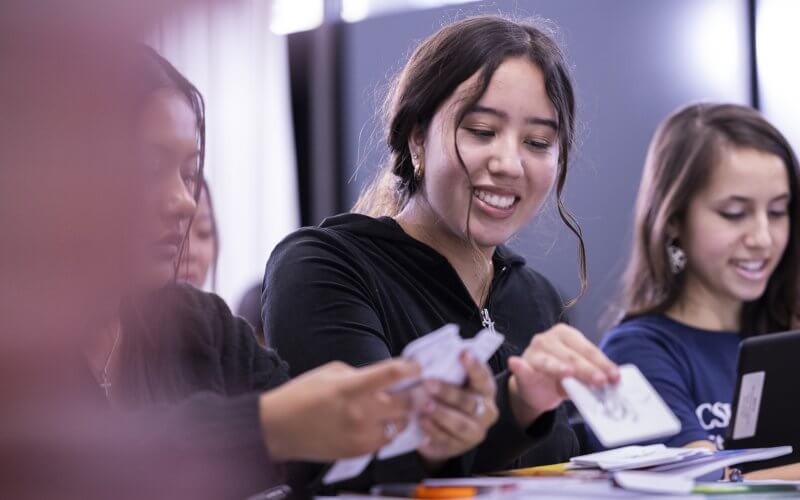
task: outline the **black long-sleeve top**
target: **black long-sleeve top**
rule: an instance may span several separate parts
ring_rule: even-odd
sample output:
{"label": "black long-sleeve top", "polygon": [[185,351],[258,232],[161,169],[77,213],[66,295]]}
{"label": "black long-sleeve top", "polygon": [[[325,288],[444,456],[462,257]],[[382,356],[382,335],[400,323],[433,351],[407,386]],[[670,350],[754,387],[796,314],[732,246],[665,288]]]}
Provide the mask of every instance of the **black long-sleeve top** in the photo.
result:
{"label": "black long-sleeve top", "polygon": [[[406,234],[393,219],[347,214],[326,219],[319,227],[302,228],[277,245],[266,266],[262,299],[262,316],[266,334],[282,358],[288,361],[293,376],[335,359],[359,366],[400,355],[406,344],[448,323],[458,323],[463,337],[472,337],[484,327],[481,312],[448,260],[432,248]],[[558,322],[562,312],[561,299],[546,278],[525,265],[524,259],[501,245],[494,254],[494,277],[485,307],[497,330],[507,338],[504,344],[489,362],[498,384],[497,404],[501,414],[497,423],[491,428],[485,441],[472,451],[450,461],[439,473],[449,475],[474,474],[519,466],[560,462],[578,453],[578,443],[561,410],[545,414],[525,430],[516,423],[509,404],[507,357],[523,352],[533,336]],[[341,489],[362,489],[374,483],[418,480],[427,474],[416,452],[386,461],[374,461],[361,477],[341,485]]]}
{"label": "black long-sleeve top", "polygon": [[90,370],[77,333],[65,327],[64,335],[47,335],[23,329],[3,330],[4,336],[19,335],[31,343],[11,353],[4,351],[0,365],[0,399],[4,404],[0,417],[0,488],[2,498],[29,499],[63,498],[68,500],[105,499],[242,499],[284,483],[284,466],[270,459],[260,421],[259,395],[288,379],[286,366],[275,353],[259,347],[248,324],[233,316],[220,298],[185,286],[171,286],[127,301],[123,305],[119,370],[112,371],[111,406]]}
{"label": "black long-sleeve top", "polygon": [[164,403],[176,403],[199,392],[209,392],[228,397],[261,392],[274,388],[288,380],[288,367],[273,350],[264,348],[258,344],[252,327],[243,319],[234,315],[223,300],[215,294],[204,292],[187,285],[169,285],[155,292],[132,298],[123,304],[121,318],[122,329],[119,378],[114,384],[114,400],[129,409]]}
{"label": "black long-sleeve top", "polygon": [[[120,369],[111,387],[113,406],[133,412],[124,417],[134,428],[140,426],[138,438],[170,458],[170,482],[189,496],[188,486],[199,485],[203,490],[192,493],[198,498],[242,498],[286,482],[285,465],[272,461],[266,449],[259,414],[259,394],[288,381],[288,367],[274,351],[258,346],[252,327],[242,318],[234,316],[221,298],[186,285],[169,285],[155,292],[126,300],[121,309]],[[99,387],[95,385],[97,401],[106,398]],[[199,482],[197,474],[205,474],[209,479]]]}

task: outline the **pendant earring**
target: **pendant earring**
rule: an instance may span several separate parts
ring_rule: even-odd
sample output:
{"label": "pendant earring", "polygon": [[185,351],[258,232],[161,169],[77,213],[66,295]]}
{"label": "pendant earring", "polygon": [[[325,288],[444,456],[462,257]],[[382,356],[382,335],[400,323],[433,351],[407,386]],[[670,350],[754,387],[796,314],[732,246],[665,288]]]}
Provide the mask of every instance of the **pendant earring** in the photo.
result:
{"label": "pendant earring", "polygon": [[685,252],[673,241],[666,246],[667,256],[668,256],[671,272],[676,275],[682,272],[686,268],[687,258]]}
{"label": "pendant earring", "polygon": [[413,154],[412,158],[414,166],[414,177],[417,182],[421,181],[424,174],[424,163],[418,154]]}

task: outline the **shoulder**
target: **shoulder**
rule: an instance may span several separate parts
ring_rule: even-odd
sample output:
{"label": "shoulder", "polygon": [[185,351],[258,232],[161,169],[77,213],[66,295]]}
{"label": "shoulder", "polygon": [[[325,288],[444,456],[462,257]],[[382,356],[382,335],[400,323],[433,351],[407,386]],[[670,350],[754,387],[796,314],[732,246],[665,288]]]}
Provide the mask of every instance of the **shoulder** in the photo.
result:
{"label": "shoulder", "polygon": [[548,278],[539,272],[522,262],[510,262],[504,272],[509,272],[509,278],[503,286],[506,290],[504,294],[507,300],[520,301],[519,307],[533,308],[537,311],[553,316],[558,321],[564,311],[564,301],[562,296]]}
{"label": "shoulder", "polygon": [[557,290],[545,276],[521,262],[508,265],[505,270],[506,276],[497,280],[491,292],[490,303],[495,320],[511,343],[521,350],[528,344],[535,333],[544,332],[558,323],[564,321],[565,308],[561,297]]}
{"label": "shoulder", "polygon": [[649,356],[660,356],[665,355],[676,356],[684,351],[677,325],[661,315],[646,315],[624,321],[607,333],[600,345],[601,349],[612,359],[617,362],[644,360]]}
{"label": "shoulder", "polygon": [[377,220],[359,214],[342,214],[327,219],[318,226],[303,227],[286,236],[274,249],[269,259],[268,270],[273,266],[295,263],[301,261],[305,264],[315,264],[317,258],[329,259],[341,262],[352,262],[355,255],[360,253],[360,249],[370,242],[369,233],[358,231],[364,227],[380,224]]}
{"label": "shoulder", "polygon": [[250,327],[244,321],[234,315],[224,300],[216,294],[203,291],[186,284],[169,284],[149,294],[140,302],[144,310],[139,310],[139,316],[145,315],[149,320],[151,334],[162,335],[166,337],[179,335],[184,338],[191,338],[194,344],[200,339],[209,344],[217,344],[221,338],[225,338],[235,330]]}
{"label": "shoulder", "polygon": [[190,320],[196,318],[206,319],[213,318],[223,315],[232,316],[230,310],[222,298],[215,294],[203,291],[187,284],[171,283],[153,291],[139,295],[128,301],[128,308],[134,307],[149,314],[161,320],[172,318]]}
{"label": "shoulder", "polygon": [[494,259],[496,268],[500,266],[501,272],[509,272],[512,279],[510,285],[515,288],[519,287],[527,290],[527,295],[532,296],[538,301],[544,300],[555,305],[556,303],[560,309],[562,303],[561,296],[553,285],[544,275],[530,267],[522,256],[516,253],[509,247],[505,245],[501,245],[496,248]]}
{"label": "shoulder", "polygon": [[141,342],[146,342],[150,345],[179,350],[205,350],[213,348],[229,337],[234,337],[251,327],[243,320],[235,316],[222,298],[215,294],[203,291],[186,284],[170,284],[151,292],[130,298],[123,303],[122,314],[123,328],[130,331]]}
{"label": "shoulder", "polygon": [[560,309],[562,306],[562,297],[550,280],[540,273],[529,266],[525,265],[520,267],[518,273],[519,277],[524,283],[536,296],[538,300],[543,300],[552,306]]}

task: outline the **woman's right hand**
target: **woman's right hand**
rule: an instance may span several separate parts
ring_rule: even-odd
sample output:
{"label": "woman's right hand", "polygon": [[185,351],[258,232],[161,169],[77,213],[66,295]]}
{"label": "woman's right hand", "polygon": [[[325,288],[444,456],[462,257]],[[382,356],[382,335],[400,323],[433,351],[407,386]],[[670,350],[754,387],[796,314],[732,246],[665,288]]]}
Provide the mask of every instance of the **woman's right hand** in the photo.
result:
{"label": "woman's right hand", "polygon": [[560,383],[565,377],[573,377],[588,385],[598,387],[619,382],[619,368],[579,331],[565,324],[558,324],[545,332],[535,335],[522,356],[510,358],[508,363],[512,376],[509,380],[509,390],[511,397],[511,406],[518,423],[523,427],[527,427],[540,415],[555,408],[568,397]]}
{"label": "woman's right hand", "polygon": [[426,437],[425,441],[418,451],[432,472],[449,458],[462,454],[480,444],[484,439],[489,429],[496,421],[499,413],[495,403],[496,387],[493,375],[489,367],[466,351],[461,354],[460,359],[467,375],[465,384],[458,386],[435,380],[428,380],[423,384],[428,399],[423,405],[419,420],[419,424]]}
{"label": "woman's right hand", "polygon": [[304,374],[271,391],[262,394],[260,401],[260,416],[265,442],[272,458],[278,460],[330,461],[374,452],[386,444],[406,426],[412,409],[412,403],[408,391],[390,395],[387,390],[397,383],[420,376],[420,367],[415,363],[404,360],[390,360],[357,369],[340,362],[332,362]]}

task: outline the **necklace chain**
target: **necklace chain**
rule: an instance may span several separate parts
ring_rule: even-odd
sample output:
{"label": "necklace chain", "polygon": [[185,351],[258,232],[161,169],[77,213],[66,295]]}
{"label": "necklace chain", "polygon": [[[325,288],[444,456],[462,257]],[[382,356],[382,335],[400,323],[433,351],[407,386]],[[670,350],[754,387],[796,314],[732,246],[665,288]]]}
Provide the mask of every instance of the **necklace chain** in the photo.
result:
{"label": "necklace chain", "polygon": [[109,374],[109,369],[112,358],[121,337],[121,327],[117,326],[116,333],[113,345],[107,356],[104,366],[101,372],[101,381],[100,385],[104,390],[106,398],[110,400],[110,395],[112,383]]}

